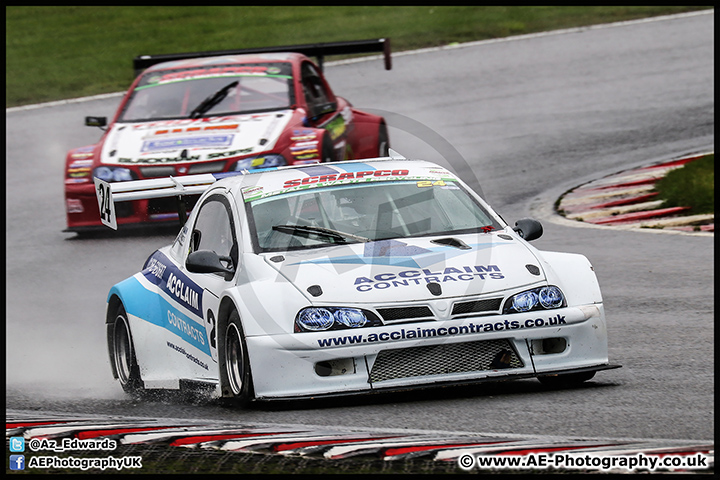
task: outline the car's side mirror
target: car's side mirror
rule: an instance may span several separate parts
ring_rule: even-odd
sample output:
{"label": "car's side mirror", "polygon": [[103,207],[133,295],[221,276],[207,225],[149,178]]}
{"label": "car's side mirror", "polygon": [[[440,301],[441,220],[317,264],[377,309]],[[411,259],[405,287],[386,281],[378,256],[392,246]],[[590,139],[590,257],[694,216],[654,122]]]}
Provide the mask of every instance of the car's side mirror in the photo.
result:
{"label": "car's side mirror", "polygon": [[316,104],[308,106],[309,110],[308,115],[309,118],[314,119],[323,115],[337,111],[337,102],[327,102],[329,103]]}
{"label": "car's side mirror", "polygon": [[[187,270],[193,273],[223,273],[227,275],[232,275],[236,272],[234,264],[231,257],[221,256],[210,250],[199,250],[189,254],[186,260],[186,266]],[[224,266],[222,262],[226,262],[228,266]]]}
{"label": "car's side mirror", "polygon": [[530,241],[538,238],[542,236],[543,232],[543,228],[540,222],[534,219],[527,218],[516,221],[515,226],[513,230],[518,233],[521,237],[527,241]]}
{"label": "car's side mirror", "polygon": [[88,126],[98,127],[103,128],[107,126],[107,117],[86,116],[85,119],[85,125]]}

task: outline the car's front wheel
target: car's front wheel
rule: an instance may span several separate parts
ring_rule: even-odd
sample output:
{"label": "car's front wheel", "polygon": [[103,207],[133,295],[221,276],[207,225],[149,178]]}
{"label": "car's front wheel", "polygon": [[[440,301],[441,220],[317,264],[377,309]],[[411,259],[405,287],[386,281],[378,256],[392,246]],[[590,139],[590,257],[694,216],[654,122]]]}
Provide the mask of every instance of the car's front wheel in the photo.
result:
{"label": "car's front wheel", "polygon": [[326,163],[331,162],[335,160],[333,143],[329,135],[324,135],[323,137],[321,154],[322,158],[321,157],[321,162]]}
{"label": "car's front wheel", "polygon": [[222,370],[222,397],[229,399],[234,403],[241,406],[245,405],[254,399],[254,390],[252,384],[251,374],[248,354],[240,317],[237,311],[233,311],[229,318],[225,329],[222,343],[223,349],[220,363]]}
{"label": "car's front wheel", "polygon": [[386,124],[381,124],[379,129],[378,138],[378,157],[385,157],[389,156],[389,137]]}
{"label": "car's front wheel", "polygon": [[144,389],[144,385],[140,376],[140,371],[135,354],[132,336],[126,312],[123,306],[119,305],[116,312],[112,333],[112,352],[114,364],[118,379],[122,387],[125,392],[133,395],[141,393]]}

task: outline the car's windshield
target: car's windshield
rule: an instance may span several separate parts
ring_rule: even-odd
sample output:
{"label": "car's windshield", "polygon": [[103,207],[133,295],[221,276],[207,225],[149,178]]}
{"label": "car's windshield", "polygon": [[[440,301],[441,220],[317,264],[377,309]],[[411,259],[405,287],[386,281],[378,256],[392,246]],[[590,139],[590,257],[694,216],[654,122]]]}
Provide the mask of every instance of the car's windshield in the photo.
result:
{"label": "car's windshield", "polygon": [[[119,121],[124,122],[136,122],[163,119],[180,119],[195,116],[210,116],[257,112],[289,108],[293,104],[291,64],[287,62],[257,63],[256,64],[212,66],[188,69],[166,70],[146,73],[133,91],[124,109]],[[207,109],[197,108],[218,92],[222,93],[218,102]]]}
{"label": "car's windshield", "polygon": [[416,181],[382,182],[311,189],[263,198],[247,203],[254,226],[254,239],[260,251],[280,251],[331,245],[396,238],[481,232],[501,228],[500,224],[462,188],[453,181]]}

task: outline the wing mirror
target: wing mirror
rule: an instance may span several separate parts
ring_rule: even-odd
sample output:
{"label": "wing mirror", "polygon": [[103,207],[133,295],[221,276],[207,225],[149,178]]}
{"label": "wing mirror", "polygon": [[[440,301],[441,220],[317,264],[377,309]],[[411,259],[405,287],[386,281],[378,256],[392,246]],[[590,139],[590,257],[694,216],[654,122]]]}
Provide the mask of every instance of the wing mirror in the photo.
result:
{"label": "wing mirror", "polygon": [[[189,254],[186,261],[186,268],[193,273],[223,273],[229,276],[234,275],[235,271],[234,263],[230,257],[225,256],[221,256],[210,250],[199,250]],[[228,265],[226,266],[222,263],[224,262]]]}
{"label": "wing mirror", "polygon": [[515,226],[513,230],[519,234],[523,239],[527,241],[531,241],[538,238],[542,236],[543,232],[543,228],[540,222],[534,219],[527,218],[516,221]]}
{"label": "wing mirror", "polygon": [[107,117],[85,116],[85,125],[88,126],[98,127],[104,130],[107,125]]}
{"label": "wing mirror", "polygon": [[308,117],[313,120],[321,116],[326,114],[331,113],[337,110],[337,102],[329,102],[320,104],[308,105],[309,112]]}

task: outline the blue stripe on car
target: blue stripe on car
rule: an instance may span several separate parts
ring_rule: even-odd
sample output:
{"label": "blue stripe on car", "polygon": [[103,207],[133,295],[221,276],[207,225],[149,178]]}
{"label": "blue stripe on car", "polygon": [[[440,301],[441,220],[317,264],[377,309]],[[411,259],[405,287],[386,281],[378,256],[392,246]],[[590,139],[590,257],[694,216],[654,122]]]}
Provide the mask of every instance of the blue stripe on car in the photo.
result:
{"label": "blue stripe on car", "polygon": [[209,343],[205,328],[200,324],[175,308],[166,300],[156,293],[144,287],[136,277],[141,274],[134,276],[113,286],[109,294],[109,298],[115,294],[121,298],[125,309],[127,313],[150,323],[165,329],[187,342],[206,354],[211,355]]}

